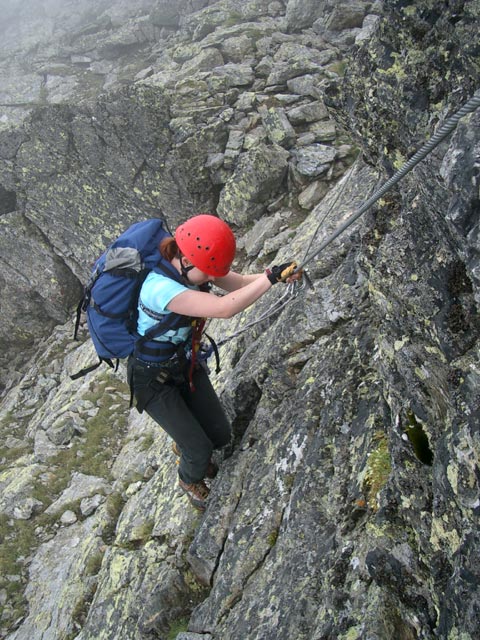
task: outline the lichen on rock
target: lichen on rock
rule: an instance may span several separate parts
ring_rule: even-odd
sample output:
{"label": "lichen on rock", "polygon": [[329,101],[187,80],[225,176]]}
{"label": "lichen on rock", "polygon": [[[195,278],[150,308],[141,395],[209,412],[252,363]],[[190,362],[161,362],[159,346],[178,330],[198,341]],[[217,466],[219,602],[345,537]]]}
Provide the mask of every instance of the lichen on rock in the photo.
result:
{"label": "lichen on rock", "polygon": [[[9,640],[140,640],[151,637],[246,639],[379,638],[474,640],[478,634],[479,397],[478,110],[462,119],[453,134],[318,255],[315,251],[477,88],[479,2],[357,2],[182,1],[173,8],[165,2],[85,2],[86,11],[62,12],[64,30],[51,38],[58,3],[48,3],[53,16],[42,20],[15,1],[25,38],[19,40],[16,12],[5,13],[0,77],[28,68],[14,92],[10,81],[1,85],[6,97],[0,108],[0,244],[2,248],[2,375],[0,471],[0,635]],[[312,282],[272,316],[271,308],[288,289],[279,284],[237,318],[211,321],[207,331],[221,343],[222,370],[211,377],[233,426],[233,442],[221,453],[206,512],[198,515],[177,487],[177,469],[169,438],[147,415],[131,410],[123,363],[116,373],[99,369],[74,382],[69,376],[96,359],[85,332],[73,343],[72,308],[95,256],[132,221],[160,215],[174,228],[185,217],[207,209],[232,223],[240,247],[234,268],[253,273],[294,258],[304,262]]]}

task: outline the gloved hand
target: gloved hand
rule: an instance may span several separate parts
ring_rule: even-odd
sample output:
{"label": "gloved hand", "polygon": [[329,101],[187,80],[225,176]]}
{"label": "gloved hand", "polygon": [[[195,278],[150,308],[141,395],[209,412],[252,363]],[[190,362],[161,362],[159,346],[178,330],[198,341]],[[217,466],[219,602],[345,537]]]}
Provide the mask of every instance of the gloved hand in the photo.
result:
{"label": "gloved hand", "polygon": [[272,285],[282,281],[285,283],[287,280],[293,273],[297,267],[297,263],[294,261],[290,261],[292,262],[287,262],[280,265],[276,265],[266,270],[266,274],[268,278]]}

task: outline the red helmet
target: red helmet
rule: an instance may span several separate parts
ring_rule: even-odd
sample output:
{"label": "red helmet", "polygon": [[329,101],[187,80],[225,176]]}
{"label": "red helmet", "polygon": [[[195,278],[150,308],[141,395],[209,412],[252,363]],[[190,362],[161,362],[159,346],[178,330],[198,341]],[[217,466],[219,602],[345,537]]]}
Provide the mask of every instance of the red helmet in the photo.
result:
{"label": "red helmet", "polygon": [[201,214],[191,218],[177,228],[175,234],[175,239],[179,248],[184,256],[196,267],[206,274],[213,276],[225,276],[229,271],[235,255],[236,245],[233,233],[228,225],[220,219],[212,215],[206,214]]}

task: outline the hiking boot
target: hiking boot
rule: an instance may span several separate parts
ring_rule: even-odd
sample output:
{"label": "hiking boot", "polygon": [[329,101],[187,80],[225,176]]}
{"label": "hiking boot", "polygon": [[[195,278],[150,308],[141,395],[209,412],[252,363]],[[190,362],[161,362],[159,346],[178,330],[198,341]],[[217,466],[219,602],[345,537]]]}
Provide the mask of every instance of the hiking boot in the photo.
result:
{"label": "hiking boot", "polygon": [[188,484],[179,479],[179,485],[182,490],[187,496],[190,502],[194,508],[202,512],[206,510],[206,502],[209,495],[209,489],[203,481],[196,483]]}
{"label": "hiking boot", "polygon": [[[217,474],[219,469],[217,465],[211,460],[210,460],[207,467],[205,475],[206,478],[211,480],[215,478]],[[181,452],[176,442],[172,442],[172,450],[176,456],[181,457]],[[177,465],[179,462],[177,459]]]}
{"label": "hiking boot", "polygon": [[206,474],[206,478],[212,480],[216,477],[217,474],[219,469],[217,465],[211,460],[210,460],[207,467]]}

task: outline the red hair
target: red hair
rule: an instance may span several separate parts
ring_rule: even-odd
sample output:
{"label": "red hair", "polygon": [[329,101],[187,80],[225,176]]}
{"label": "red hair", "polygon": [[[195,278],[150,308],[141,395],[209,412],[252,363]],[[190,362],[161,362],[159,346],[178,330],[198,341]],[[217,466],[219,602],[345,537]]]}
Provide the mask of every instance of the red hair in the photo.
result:
{"label": "red hair", "polygon": [[162,257],[170,262],[175,258],[180,258],[181,253],[177,244],[173,237],[169,237],[162,240],[159,245],[159,250]]}

